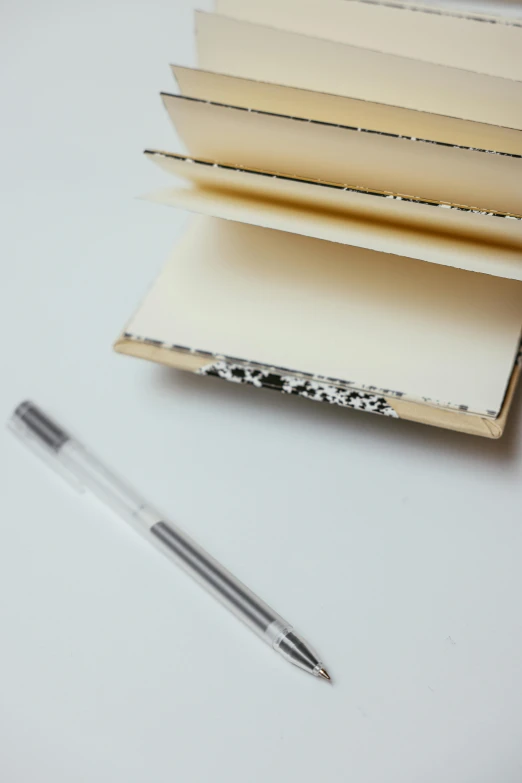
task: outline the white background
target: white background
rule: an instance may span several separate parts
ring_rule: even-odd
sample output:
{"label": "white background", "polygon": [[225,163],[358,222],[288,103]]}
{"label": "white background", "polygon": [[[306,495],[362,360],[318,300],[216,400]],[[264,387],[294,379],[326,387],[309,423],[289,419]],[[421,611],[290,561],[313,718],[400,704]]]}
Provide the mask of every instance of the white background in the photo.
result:
{"label": "white background", "polygon": [[0,297],[1,351],[0,419],[27,395],[55,414],[303,632],[320,650],[335,681],[331,687],[289,666],[109,512],[74,493],[2,429],[0,439],[0,775],[1,783],[204,783],[208,781],[300,783],[519,783],[522,779],[522,517],[522,414],[519,394],[504,439],[493,442],[192,376],[112,354],[111,345],[171,250],[186,215],[135,199],[166,179],[139,155],[144,147],[175,149],[175,141],[157,92],[173,88],[167,63],[194,64],[192,1],[148,0],[12,0],[2,4],[1,42],[2,135]]}

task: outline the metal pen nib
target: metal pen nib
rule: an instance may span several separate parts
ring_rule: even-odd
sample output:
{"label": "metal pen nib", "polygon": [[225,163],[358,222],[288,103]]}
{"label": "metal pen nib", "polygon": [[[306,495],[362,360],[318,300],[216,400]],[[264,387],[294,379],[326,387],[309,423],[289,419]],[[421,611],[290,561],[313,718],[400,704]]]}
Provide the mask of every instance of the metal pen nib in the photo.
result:
{"label": "metal pen nib", "polygon": [[278,622],[273,622],[269,629],[274,636],[273,645],[274,649],[278,652],[291,663],[316,677],[320,677],[327,680],[331,679],[324,667],[321,660],[317,654],[303,638],[290,627],[278,626]]}

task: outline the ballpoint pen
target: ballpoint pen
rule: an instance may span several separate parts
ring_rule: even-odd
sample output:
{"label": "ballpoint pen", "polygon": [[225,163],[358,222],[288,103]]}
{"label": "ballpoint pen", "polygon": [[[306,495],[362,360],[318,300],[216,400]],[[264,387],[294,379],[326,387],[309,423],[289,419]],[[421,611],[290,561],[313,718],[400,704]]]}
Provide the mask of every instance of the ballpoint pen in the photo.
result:
{"label": "ballpoint pen", "polygon": [[176,526],[169,522],[124,482],[110,471],[78,441],[33,403],[27,401],[17,406],[8,423],[11,430],[43,457],[79,490],[89,489],[185,570],[260,637],[290,662],[315,676],[330,680],[329,675],[317,655],[281,616],[276,613]]}

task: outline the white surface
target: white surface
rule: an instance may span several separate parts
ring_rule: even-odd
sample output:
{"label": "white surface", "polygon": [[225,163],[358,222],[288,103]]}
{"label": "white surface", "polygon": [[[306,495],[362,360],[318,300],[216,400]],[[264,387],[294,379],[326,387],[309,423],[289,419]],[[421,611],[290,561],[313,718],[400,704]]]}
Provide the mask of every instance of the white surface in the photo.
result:
{"label": "white surface", "polygon": [[521,514],[522,422],[518,396],[504,440],[492,442],[190,376],[111,354],[110,344],[172,247],[184,217],[132,197],[165,181],[139,154],[144,146],[170,147],[173,138],[156,92],[171,88],[168,60],[193,62],[191,2],[47,2],[11,1],[4,9],[1,31],[3,136],[0,318],[3,338],[0,416],[5,419],[19,399],[30,395],[67,423],[154,502],[171,511],[197,539],[285,615],[320,649],[336,681],[332,688],[291,668],[110,514],[68,490],[3,430],[0,434],[0,657],[0,778],[7,783],[169,783],[293,781],[339,783],[518,783],[522,779],[520,569],[522,546]]}

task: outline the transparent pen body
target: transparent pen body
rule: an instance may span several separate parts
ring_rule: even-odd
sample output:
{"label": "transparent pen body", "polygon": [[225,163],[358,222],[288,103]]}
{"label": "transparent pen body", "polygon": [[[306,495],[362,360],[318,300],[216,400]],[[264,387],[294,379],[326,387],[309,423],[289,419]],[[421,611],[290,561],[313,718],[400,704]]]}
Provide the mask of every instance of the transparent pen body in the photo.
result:
{"label": "transparent pen body", "polygon": [[293,663],[316,675],[321,667],[318,657],[298,636],[287,622],[180,529],[165,520],[165,516],[151,506],[125,482],[113,473],[83,446],[31,403],[25,403],[17,409],[10,422],[11,429],[48,458],[48,462],[80,491],[88,489],[115,512],[126,519],[136,530],[172,559],[261,638]]}

